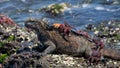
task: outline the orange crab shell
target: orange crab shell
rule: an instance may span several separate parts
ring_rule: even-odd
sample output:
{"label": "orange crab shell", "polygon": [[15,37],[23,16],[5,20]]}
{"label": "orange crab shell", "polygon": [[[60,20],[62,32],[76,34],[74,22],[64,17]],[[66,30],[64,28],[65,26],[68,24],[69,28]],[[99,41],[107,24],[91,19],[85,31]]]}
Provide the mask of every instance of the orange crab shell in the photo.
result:
{"label": "orange crab shell", "polygon": [[58,28],[62,25],[59,23],[54,23],[53,26],[54,28]]}

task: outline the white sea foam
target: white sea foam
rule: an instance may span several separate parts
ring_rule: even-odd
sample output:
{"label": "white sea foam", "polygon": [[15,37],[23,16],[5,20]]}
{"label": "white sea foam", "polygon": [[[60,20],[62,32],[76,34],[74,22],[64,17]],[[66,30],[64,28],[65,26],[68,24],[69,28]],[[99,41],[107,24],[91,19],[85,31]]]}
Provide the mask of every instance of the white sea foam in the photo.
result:
{"label": "white sea foam", "polygon": [[90,8],[98,10],[105,10],[105,8],[103,6],[94,4],[84,4],[83,3],[82,8]]}
{"label": "white sea foam", "polygon": [[116,9],[107,9],[105,10],[111,12],[120,11],[120,8]]}
{"label": "white sea foam", "polygon": [[90,8],[91,7],[90,4],[84,4],[83,3],[82,8]]}
{"label": "white sea foam", "polygon": [[100,6],[95,7],[96,10],[105,10],[105,8]]}
{"label": "white sea foam", "polygon": [[26,0],[21,0],[22,2],[26,2]]}

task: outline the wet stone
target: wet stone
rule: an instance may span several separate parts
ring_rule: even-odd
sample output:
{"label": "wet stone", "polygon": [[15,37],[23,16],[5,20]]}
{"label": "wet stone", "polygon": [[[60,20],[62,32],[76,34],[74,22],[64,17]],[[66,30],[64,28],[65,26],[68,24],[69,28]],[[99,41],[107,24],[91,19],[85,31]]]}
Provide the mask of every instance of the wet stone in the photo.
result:
{"label": "wet stone", "polygon": [[[107,45],[108,44],[112,44],[117,45],[120,41],[120,28],[119,24],[120,26],[120,21],[118,20],[112,20],[110,21],[104,21],[100,23],[98,24],[100,25],[96,24],[89,24],[86,26],[86,30],[90,30],[89,31],[94,33],[94,35],[102,39],[103,40],[105,41],[102,41]],[[93,26],[91,25],[94,25],[94,28],[92,28]],[[103,39],[107,39],[105,40]],[[97,29],[94,29],[95,28]]]}

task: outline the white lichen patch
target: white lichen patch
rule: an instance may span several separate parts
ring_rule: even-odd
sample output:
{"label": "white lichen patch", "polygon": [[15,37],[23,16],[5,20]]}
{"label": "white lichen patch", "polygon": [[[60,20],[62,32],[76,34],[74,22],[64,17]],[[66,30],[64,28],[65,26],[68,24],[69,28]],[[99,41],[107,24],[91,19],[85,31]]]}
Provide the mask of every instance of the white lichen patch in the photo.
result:
{"label": "white lichen patch", "polygon": [[[104,63],[99,63],[96,65],[92,65],[94,64],[90,65],[86,62],[87,60],[82,57],[74,57],[67,55],[63,54],[61,55],[51,54],[50,54],[46,56],[45,59],[47,59],[50,64],[51,68],[102,68],[115,67],[119,67],[120,63],[120,61],[116,61],[112,60],[107,61]],[[112,65],[114,66],[111,66]]]}

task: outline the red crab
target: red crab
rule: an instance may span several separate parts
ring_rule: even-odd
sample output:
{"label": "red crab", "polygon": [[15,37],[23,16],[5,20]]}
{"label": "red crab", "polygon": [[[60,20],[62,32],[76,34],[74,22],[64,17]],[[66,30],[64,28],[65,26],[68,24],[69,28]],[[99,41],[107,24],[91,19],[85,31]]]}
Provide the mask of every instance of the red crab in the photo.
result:
{"label": "red crab", "polygon": [[91,63],[97,64],[100,60],[101,58],[101,54],[100,51],[96,48],[92,48],[92,53],[90,57],[88,59],[91,65]]}
{"label": "red crab", "polygon": [[84,31],[80,30],[76,32],[78,33],[78,34],[83,36],[87,38],[89,38],[90,37],[88,33]]}
{"label": "red crab", "polygon": [[102,48],[103,50],[104,44],[101,40],[98,40],[94,38],[93,41],[95,44],[95,45],[99,50],[99,52]]}
{"label": "red crab", "polygon": [[58,29],[61,34],[62,32],[64,36],[65,35],[69,36],[71,34],[69,34],[71,30],[73,27],[68,24],[66,23],[68,22],[64,22],[64,24],[55,23],[54,22],[53,27]]}
{"label": "red crab", "polygon": [[12,19],[2,14],[0,14],[0,24],[5,24],[3,23],[10,25],[14,25],[15,27],[16,24]]}
{"label": "red crab", "polygon": [[94,42],[95,44],[95,46],[96,47],[92,48],[92,54],[89,58],[89,59],[90,64],[93,63],[97,64],[100,60],[101,58],[101,53],[100,52],[102,48],[103,50],[104,46],[103,42],[99,39],[95,37],[92,39],[93,44]]}

